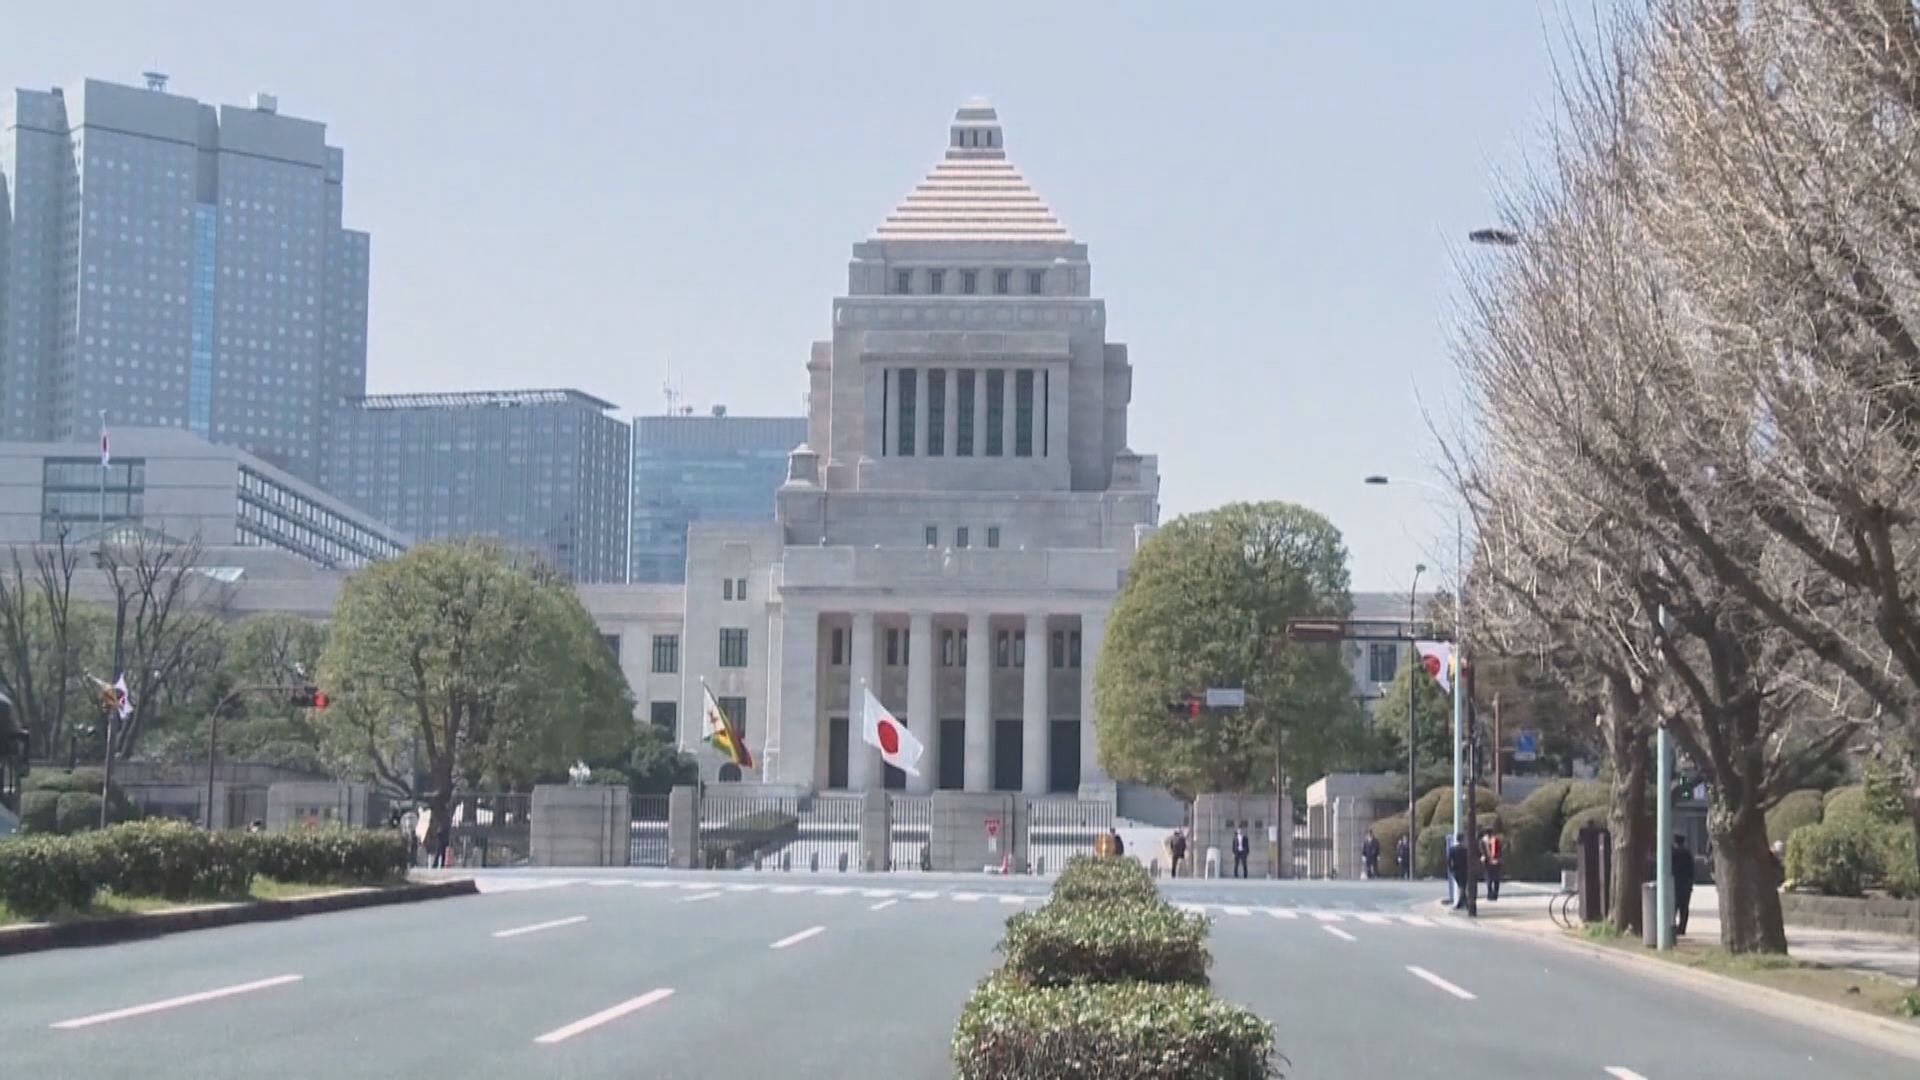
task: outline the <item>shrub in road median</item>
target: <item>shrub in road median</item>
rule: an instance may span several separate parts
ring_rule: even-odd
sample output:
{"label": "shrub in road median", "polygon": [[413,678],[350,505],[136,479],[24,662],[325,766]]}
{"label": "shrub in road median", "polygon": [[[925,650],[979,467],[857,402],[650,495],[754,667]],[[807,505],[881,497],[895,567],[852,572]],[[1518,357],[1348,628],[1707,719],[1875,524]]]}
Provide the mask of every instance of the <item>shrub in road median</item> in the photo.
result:
{"label": "shrub in road median", "polygon": [[236,835],[256,873],[289,883],[367,885],[380,884],[404,878],[408,862],[405,834],[392,830],[351,830],[338,827],[273,833]]}
{"label": "shrub in road median", "polygon": [[1073,856],[1067,863],[1053,886],[1052,893],[1055,900],[1066,902],[1132,901],[1151,902],[1160,898],[1157,889],[1143,864],[1131,858],[1102,858],[1086,856]]}
{"label": "shrub in road median", "polygon": [[92,904],[98,885],[98,872],[94,862],[94,847],[58,837],[25,836],[0,843],[0,901],[15,914],[31,918],[47,916],[70,910],[83,910]]}
{"label": "shrub in road median", "polygon": [[1152,902],[1050,902],[1036,911],[1011,917],[1000,950],[1006,955],[1006,974],[1030,986],[1055,986],[1069,983],[1135,981],[1205,986],[1211,958],[1204,944],[1209,922],[1202,915],[1185,913],[1157,900]]}
{"label": "shrub in road median", "polygon": [[1837,823],[1813,825],[1796,830],[1788,841],[1785,864],[1786,876],[1799,885],[1829,896],[1856,897],[1862,895],[1866,883],[1878,876],[1877,853],[1870,827],[1859,821],[1844,820]]}
{"label": "shrub in road median", "polygon": [[1255,1080],[1277,1075],[1272,1026],[1251,1011],[1223,1002],[1196,986],[1122,983],[1033,988],[1002,975],[991,978],[975,992],[961,1015],[952,1044],[952,1054],[960,1080]]}
{"label": "shrub in road median", "polygon": [[180,822],[152,821],[126,824],[71,842],[93,846],[99,869],[101,886],[120,895],[154,897],[171,900],[234,898],[246,895],[254,873],[240,835],[208,832]]}

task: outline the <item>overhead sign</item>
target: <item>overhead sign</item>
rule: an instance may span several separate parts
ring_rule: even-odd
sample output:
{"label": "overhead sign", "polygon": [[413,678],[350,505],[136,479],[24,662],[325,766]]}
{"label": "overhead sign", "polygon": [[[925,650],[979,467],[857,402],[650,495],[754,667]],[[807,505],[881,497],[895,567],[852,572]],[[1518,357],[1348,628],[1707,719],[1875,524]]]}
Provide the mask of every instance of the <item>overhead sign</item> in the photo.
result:
{"label": "overhead sign", "polygon": [[1208,708],[1245,708],[1245,693],[1243,688],[1209,688],[1206,692],[1206,704]]}
{"label": "overhead sign", "polygon": [[1513,757],[1516,762],[1527,762],[1538,760],[1541,734],[1538,730],[1519,730],[1515,737]]}

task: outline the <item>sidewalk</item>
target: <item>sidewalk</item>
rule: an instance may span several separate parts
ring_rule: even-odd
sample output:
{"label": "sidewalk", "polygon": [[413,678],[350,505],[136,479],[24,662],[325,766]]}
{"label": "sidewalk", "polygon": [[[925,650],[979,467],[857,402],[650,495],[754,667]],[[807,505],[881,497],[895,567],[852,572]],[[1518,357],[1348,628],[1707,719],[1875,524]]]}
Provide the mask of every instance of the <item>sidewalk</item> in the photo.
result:
{"label": "sidewalk", "polygon": [[[1880,934],[1816,929],[1787,925],[1789,954],[1793,959],[1837,969],[1875,975],[1911,985],[1920,964],[1920,945],[1911,937]],[[1482,899],[1477,908],[1480,921],[1506,929],[1560,936],[1566,932],[1552,921],[1547,906],[1552,894],[1514,892],[1504,888],[1502,899],[1495,904]],[[1687,938],[1707,942],[1717,942],[1720,932],[1716,891],[1709,885],[1694,890]]]}

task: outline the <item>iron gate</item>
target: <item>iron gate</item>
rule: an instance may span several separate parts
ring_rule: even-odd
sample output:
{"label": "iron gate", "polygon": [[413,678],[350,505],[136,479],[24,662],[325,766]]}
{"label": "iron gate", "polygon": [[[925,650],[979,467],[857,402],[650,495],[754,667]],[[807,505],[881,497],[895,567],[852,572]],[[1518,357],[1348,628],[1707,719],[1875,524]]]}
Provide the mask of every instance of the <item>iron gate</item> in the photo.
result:
{"label": "iron gate", "polygon": [[1291,876],[1298,879],[1320,879],[1328,876],[1333,850],[1332,838],[1328,836],[1314,836],[1309,824],[1295,824],[1292,828],[1293,842]]}
{"label": "iron gate", "polygon": [[864,799],[859,796],[818,796],[792,797],[705,792],[700,799],[699,865],[712,869],[861,870]]}
{"label": "iron gate", "polygon": [[1114,804],[1103,801],[1085,801],[1072,797],[1031,799],[1026,804],[1026,843],[1027,859],[1033,873],[1056,873],[1073,854],[1094,854],[1096,842],[1113,828],[1115,821]]}
{"label": "iron gate", "polygon": [[491,793],[459,796],[451,804],[452,822],[448,838],[451,865],[463,867],[506,867],[527,865],[530,858],[530,813],[532,795],[525,793]]}
{"label": "iron gate", "polygon": [[930,869],[930,849],[933,800],[931,796],[893,796],[889,799],[889,871]]}
{"label": "iron gate", "polygon": [[630,851],[630,865],[638,867],[665,868],[668,864],[668,813],[669,796],[664,794],[638,794],[631,797]]}

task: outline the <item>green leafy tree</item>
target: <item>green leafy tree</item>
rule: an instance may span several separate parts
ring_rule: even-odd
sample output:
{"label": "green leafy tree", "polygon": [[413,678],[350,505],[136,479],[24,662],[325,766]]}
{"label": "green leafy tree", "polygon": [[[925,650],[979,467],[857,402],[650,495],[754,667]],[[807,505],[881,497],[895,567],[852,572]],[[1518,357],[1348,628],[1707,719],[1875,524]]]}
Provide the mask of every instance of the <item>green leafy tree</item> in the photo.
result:
{"label": "green leafy tree", "polygon": [[[424,545],[355,573],[344,586],[320,666],[320,683],[337,701],[319,718],[328,752],[344,767],[371,778],[390,791],[427,800],[429,829],[444,821],[457,793],[485,784],[521,785],[571,761],[600,758],[630,738],[634,705],[625,682],[574,593],[551,569],[490,542],[468,540]],[[415,791],[415,766],[424,771],[424,790]]]}
{"label": "green leafy tree", "polygon": [[678,749],[671,734],[651,724],[638,724],[623,767],[619,771],[624,774],[630,790],[636,794],[664,794],[676,786],[695,784],[699,778],[698,762],[692,755]]}
{"label": "green leafy tree", "polygon": [[[1276,742],[1280,738],[1286,770],[1294,776],[1312,776],[1346,755],[1364,752],[1368,734],[1357,718],[1350,674],[1336,648],[1287,641],[1287,620],[1305,616],[1345,617],[1351,610],[1346,552],[1338,531],[1318,513],[1287,503],[1235,504],[1172,521],[1139,550],[1112,613],[1095,678],[1101,764],[1113,777],[1164,786],[1180,794],[1272,789]],[[1247,695],[1245,710],[1205,712],[1195,719],[1175,712],[1173,702],[1211,687],[1241,687]]]}
{"label": "green leafy tree", "polygon": [[211,714],[223,701],[228,704],[219,719],[218,754],[222,760],[246,761],[317,773],[328,772],[319,725],[312,711],[292,702],[289,691],[313,681],[328,637],[324,624],[282,612],[249,617],[229,629],[218,670],[202,684],[191,709],[182,709],[180,716],[150,737],[147,753],[158,760],[205,761]]}

